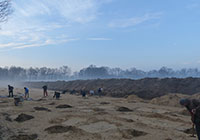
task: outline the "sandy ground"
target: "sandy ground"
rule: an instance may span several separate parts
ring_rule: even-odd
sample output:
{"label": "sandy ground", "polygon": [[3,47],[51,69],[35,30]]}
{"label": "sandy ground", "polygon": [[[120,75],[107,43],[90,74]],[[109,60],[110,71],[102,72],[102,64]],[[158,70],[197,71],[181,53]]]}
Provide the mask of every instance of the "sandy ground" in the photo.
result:
{"label": "sandy ground", "polygon": [[[42,98],[42,90],[36,89],[30,89],[30,95],[33,101],[25,101],[18,106],[14,106],[14,100],[11,98],[0,98],[0,140],[16,140],[32,139],[41,140],[118,140],[123,140],[127,139],[140,140],[194,140],[198,138],[192,138],[190,134],[183,133],[183,131],[191,128],[190,116],[184,115],[183,116],[184,108],[158,105],[149,103],[149,101],[144,101],[136,97],[131,99],[122,98],[100,97],[94,97],[82,98],[81,96],[65,94],[61,95],[61,99],[57,100],[52,98],[53,92],[49,90],[49,97]],[[22,123],[15,120],[21,113],[35,117]],[[3,96],[7,95],[7,88],[0,88],[0,96]],[[59,105],[68,105],[73,106],[70,108],[55,108]],[[15,94],[24,92],[23,89],[14,89]],[[129,111],[120,111],[119,107],[125,107],[131,110]],[[33,107],[43,107],[49,110],[37,110]]]}

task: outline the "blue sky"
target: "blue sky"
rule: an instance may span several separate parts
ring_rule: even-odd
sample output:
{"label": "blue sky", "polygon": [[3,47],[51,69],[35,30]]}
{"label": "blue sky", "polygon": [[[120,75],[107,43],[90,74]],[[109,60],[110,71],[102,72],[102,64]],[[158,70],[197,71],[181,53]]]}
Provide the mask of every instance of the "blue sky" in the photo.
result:
{"label": "blue sky", "polygon": [[1,23],[0,38],[0,67],[13,65],[25,67],[40,67],[44,66],[51,67],[59,67],[63,65],[68,65],[74,71],[79,70],[92,64],[99,66],[120,67],[124,69],[135,67],[144,70],[158,69],[163,66],[165,66],[176,69],[200,67],[200,0],[107,0],[14,0],[12,4],[14,12],[6,23]]}

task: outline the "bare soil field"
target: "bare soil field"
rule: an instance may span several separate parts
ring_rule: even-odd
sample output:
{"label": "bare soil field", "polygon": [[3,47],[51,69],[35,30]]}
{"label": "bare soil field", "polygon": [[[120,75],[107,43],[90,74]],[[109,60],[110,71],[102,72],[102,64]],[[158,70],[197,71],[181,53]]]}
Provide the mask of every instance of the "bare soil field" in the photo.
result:
{"label": "bare soil field", "polygon": [[83,89],[87,91],[92,90],[97,91],[99,87],[103,87],[104,91],[103,94],[107,96],[114,97],[125,97],[131,95],[136,95],[141,98],[146,99],[151,99],[165,95],[169,93],[180,93],[188,95],[192,95],[198,93],[200,93],[200,78],[195,78],[189,77],[191,78],[166,78],[162,79],[158,78],[147,78],[135,80],[131,79],[104,79],[84,80],[66,81],[44,82],[31,82],[23,83],[30,87],[36,88],[40,88],[44,85],[48,85],[49,89],[54,90],[66,91],[70,91],[74,90],[79,91]]}
{"label": "bare soil field", "polygon": [[[45,98],[42,98],[42,90],[38,89],[30,89],[30,96],[33,100],[22,102],[19,106],[15,106],[13,98],[5,98],[7,95],[7,88],[0,88],[0,140],[124,140],[128,139],[139,140],[193,140],[198,139],[191,137],[192,130],[191,129],[192,125],[190,119],[190,117],[185,109],[177,105],[178,103],[178,99],[186,96],[187,95],[177,94],[176,98],[170,94],[163,97],[156,98],[151,100],[144,100],[134,95],[124,98],[101,97],[91,96],[83,98],[79,95],[62,94],[60,99],[58,100],[52,98],[54,92],[49,90],[49,96]],[[15,89],[13,93],[18,94],[23,93],[23,89]],[[198,97],[198,95],[194,95],[194,97]],[[171,101],[170,99],[176,99]]]}

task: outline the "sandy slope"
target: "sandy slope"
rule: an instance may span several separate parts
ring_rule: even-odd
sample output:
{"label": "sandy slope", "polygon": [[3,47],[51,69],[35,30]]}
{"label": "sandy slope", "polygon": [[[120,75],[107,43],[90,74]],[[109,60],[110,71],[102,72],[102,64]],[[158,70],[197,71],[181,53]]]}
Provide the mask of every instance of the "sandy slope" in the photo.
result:
{"label": "sandy slope", "polygon": [[[35,100],[31,101],[25,101],[19,106],[14,106],[12,98],[0,98],[0,139],[19,139],[25,137],[28,139],[33,139],[35,138],[41,140],[67,140],[71,139],[76,140],[95,140],[93,139],[102,140],[121,140],[125,139],[144,140],[195,140],[190,135],[183,132],[185,130],[191,127],[190,117],[186,115],[182,115],[184,109],[179,107],[165,106],[160,105],[153,104],[133,96],[133,97],[125,99],[126,98],[92,97],[85,99],[80,96],[66,94],[62,96],[60,100],[56,100],[52,99],[53,92],[49,92],[50,96],[41,100],[42,94],[42,90],[35,89],[31,89],[30,96]],[[20,123],[14,120],[22,113],[33,116],[35,118]],[[133,111],[125,112],[117,111],[121,107],[126,107]],[[56,106],[66,104],[72,106],[72,108],[56,108]],[[45,111],[39,111],[34,109],[34,107],[44,107],[49,109]],[[2,88],[0,91],[0,95],[7,95],[7,89]],[[23,93],[23,89],[15,89],[15,93]],[[50,129],[51,126],[56,126],[55,129]],[[30,135],[28,136],[23,135]]]}

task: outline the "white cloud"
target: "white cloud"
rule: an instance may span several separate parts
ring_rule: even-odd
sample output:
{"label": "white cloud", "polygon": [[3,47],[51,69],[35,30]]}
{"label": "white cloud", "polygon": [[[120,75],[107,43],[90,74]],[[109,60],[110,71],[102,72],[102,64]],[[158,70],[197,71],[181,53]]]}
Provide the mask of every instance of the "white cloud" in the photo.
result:
{"label": "white cloud", "polygon": [[75,41],[79,39],[70,36],[70,31],[68,34],[68,31],[74,23],[83,24],[93,21],[97,17],[99,8],[102,4],[111,2],[113,0],[100,0],[102,1],[96,0],[30,0],[26,1],[22,0],[15,0],[17,1],[12,1],[14,9],[14,12],[8,21],[8,22],[3,25],[0,31],[0,47],[1,50],[5,50],[6,48],[17,49],[44,46],[50,45],[58,43],[65,43],[71,41]]}
{"label": "white cloud", "polygon": [[19,15],[23,15],[25,17],[30,17],[46,15],[51,16],[49,17],[57,15],[57,18],[64,18],[69,22],[73,22],[84,23],[89,22],[96,18],[96,17],[98,14],[98,10],[101,4],[111,2],[111,0],[100,0],[102,1],[96,0],[32,0],[26,1],[18,0],[17,2],[13,2],[14,4],[13,3],[16,13],[17,11]]}
{"label": "white cloud", "polygon": [[162,15],[162,13],[160,12],[158,13],[148,13],[143,16],[139,17],[128,18],[124,19],[120,19],[112,21],[109,25],[109,27],[117,27],[124,28],[128,27],[135,26],[142,23],[155,19],[159,19]]}
{"label": "white cloud", "polygon": [[107,38],[89,38],[86,40],[99,41],[108,41],[113,39]]}
{"label": "white cloud", "polygon": [[0,31],[0,36],[10,36],[14,35],[13,31],[6,30],[8,31]]}
{"label": "white cloud", "polygon": [[47,43],[43,43],[39,44],[40,43],[36,44],[30,44],[26,45],[26,44],[16,47],[11,48],[13,49],[21,49],[33,47],[39,47],[49,45]]}
{"label": "white cloud", "polygon": [[[49,39],[44,41],[37,42],[39,41],[34,42],[30,43],[32,42],[26,43],[15,43],[17,42],[12,43],[8,43],[0,44],[0,49],[7,49],[7,50],[20,49],[35,47],[39,47],[51,45],[60,44],[68,42],[70,42],[75,41],[80,39],[76,38],[70,38],[64,39],[60,38],[59,40],[53,40]],[[2,51],[4,50],[0,50]]]}
{"label": "white cloud", "polygon": [[67,42],[75,41],[79,39],[73,38],[69,38],[69,39],[56,40],[52,40],[50,39],[44,41],[44,42],[29,44],[25,44],[20,46],[14,47],[12,48],[15,49],[21,49],[33,47],[39,47],[51,45],[60,44]]}
{"label": "white cloud", "polygon": [[4,44],[0,44],[0,48],[2,49],[3,48],[10,48],[14,46],[19,46],[24,44],[22,43],[8,43]]}

